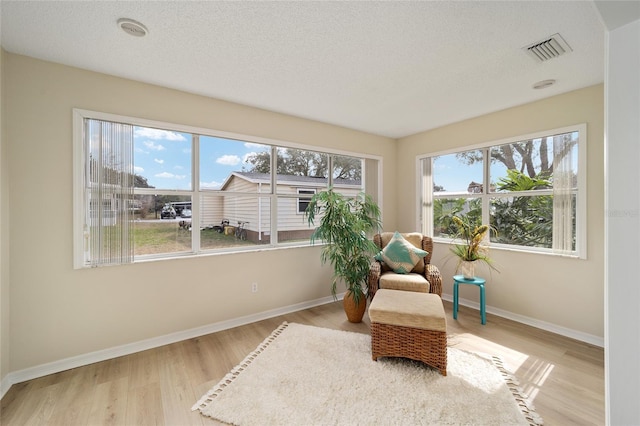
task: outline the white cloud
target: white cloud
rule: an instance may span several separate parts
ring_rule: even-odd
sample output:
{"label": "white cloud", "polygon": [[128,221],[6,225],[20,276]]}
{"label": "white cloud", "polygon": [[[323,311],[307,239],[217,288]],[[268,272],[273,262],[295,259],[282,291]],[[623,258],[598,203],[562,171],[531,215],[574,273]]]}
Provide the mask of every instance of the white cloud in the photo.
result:
{"label": "white cloud", "polygon": [[135,135],[141,137],[145,137],[154,140],[163,140],[178,141],[182,141],[186,140],[184,136],[178,133],[170,131],[165,130],[142,127],[136,127],[135,131]]}
{"label": "white cloud", "polygon": [[241,161],[241,160],[238,156],[234,155],[224,155],[216,159],[216,163],[224,165],[233,166],[238,165]]}
{"label": "white cloud", "polygon": [[155,162],[159,164],[163,164],[164,162],[164,160],[163,159],[159,159],[155,158],[154,161]]}
{"label": "white cloud", "polygon": [[221,182],[211,181],[213,182],[200,182],[200,186],[201,188],[214,189],[221,189],[219,188],[223,185],[222,184]]}
{"label": "white cloud", "polygon": [[144,173],[144,168],[139,166],[134,166],[134,172],[138,174],[142,173],[143,171]]}
{"label": "white cloud", "polygon": [[146,141],[144,142],[143,142],[145,146],[151,150],[160,151],[166,150],[165,149],[165,147],[163,145],[154,143],[153,141]]}
{"label": "white cloud", "polygon": [[184,175],[177,175],[172,173],[166,172],[162,172],[164,173],[160,173],[153,176],[159,178],[176,179],[184,179],[188,176]]}
{"label": "white cloud", "polygon": [[245,142],[244,145],[247,149],[257,149],[261,151],[265,151],[269,148],[267,146],[255,143],[247,142]]}
{"label": "white cloud", "polygon": [[436,170],[446,170],[451,169],[450,165],[436,162],[434,162],[433,165],[433,169]]}

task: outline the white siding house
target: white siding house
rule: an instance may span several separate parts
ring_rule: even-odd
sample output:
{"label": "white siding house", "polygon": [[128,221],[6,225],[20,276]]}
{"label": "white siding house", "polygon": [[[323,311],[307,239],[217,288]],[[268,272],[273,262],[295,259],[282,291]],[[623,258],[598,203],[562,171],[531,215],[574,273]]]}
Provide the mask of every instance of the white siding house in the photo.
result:
{"label": "white siding house", "polygon": [[[219,189],[203,196],[201,203],[202,213],[202,225],[207,226],[218,225],[224,220],[228,220],[230,226],[235,226],[240,222],[247,222],[244,228],[248,230],[250,239],[259,242],[269,243],[271,233],[270,202],[271,183],[269,174],[248,172],[232,172]],[[278,222],[279,242],[297,238],[308,238],[310,231],[304,217],[304,210],[312,194],[327,188],[327,178],[289,175],[278,175],[276,191],[278,198]],[[356,196],[362,190],[360,181],[336,179],[333,188],[346,195]],[[264,197],[256,197],[255,194],[264,194]]]}

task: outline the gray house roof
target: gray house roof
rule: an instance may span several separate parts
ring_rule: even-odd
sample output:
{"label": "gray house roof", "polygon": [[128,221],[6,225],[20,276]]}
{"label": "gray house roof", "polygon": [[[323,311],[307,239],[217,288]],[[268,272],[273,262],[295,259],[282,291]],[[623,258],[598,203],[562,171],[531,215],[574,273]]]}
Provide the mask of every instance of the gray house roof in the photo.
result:
{"label": "gray house roof", "polygon": [[[328,179],[324,177],[301,176],[291,175],[284,175],[278,174],[276,177],[277,184],[284,184],[292,186],[323,187],[327,186]],[[221,186],[221,190],[225,190],[225,188],[231,180],[233,176],[246,180],[252,183],[263,183],[270,184],[271,175],[267,173],[246,172],[240,171],[234,171],[227,177]],[[333,184],[335,186],[348,187],[361,187],[361,179],[354,180],[341,179],[334,179]]]}

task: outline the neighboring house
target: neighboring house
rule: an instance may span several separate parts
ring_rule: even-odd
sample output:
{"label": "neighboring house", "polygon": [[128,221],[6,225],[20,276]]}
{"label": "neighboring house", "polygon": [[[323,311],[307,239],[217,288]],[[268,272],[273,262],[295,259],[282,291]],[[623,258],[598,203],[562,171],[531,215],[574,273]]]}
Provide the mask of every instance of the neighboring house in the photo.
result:
{"label": "neighboring house", "polygon": [[[203,196],[201,222],[205,226],[219,225],[223,220],[228,220],[231,226],[235,226],[244,221],[248,239],[261,243],[269,243],[271,232],[269,198],[250,196]],[[306,176],[284,175],[276,176],[277,182],[276,193],[282,195],[278,200],[278,242],[309,238],[311,231],[304,217],[304,212],[313,194],[327,188],[328,183],[327,178]],[[228,192],[248,194],[270,194],[271,190],[270,175],[265,173],[243,172],[236,171],[231,173],[216,192]],[[357,195],[362,189],[360,180],[335,179],[333,183],[333,188],[346,195]]]}

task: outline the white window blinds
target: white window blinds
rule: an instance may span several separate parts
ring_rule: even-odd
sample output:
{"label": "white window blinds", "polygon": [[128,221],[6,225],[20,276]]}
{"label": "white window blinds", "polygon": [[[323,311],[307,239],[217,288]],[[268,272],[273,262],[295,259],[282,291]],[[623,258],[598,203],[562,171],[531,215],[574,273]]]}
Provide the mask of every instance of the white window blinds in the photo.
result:
{"label": "white window blinds", "polygon": [[85,119],[83,139],[84,155],[84,195],[85,199],[84,240],[84,260],[86,266],[114,265],[133,262],[133,237],[131,220],[134,182],[133,155],[133,126],[127,124],[115,123],[92,119]]}
{"label": "white window blinds", "polygon": [[553,139],[554,166],[553,177],[553,251],[562,254],[569,254],[574,250],[573,201],[575,190],[573,179],[575,175],[572,165],[573,161],[571,148],[573,146],[565,140],[567,135],[556,135]]}

